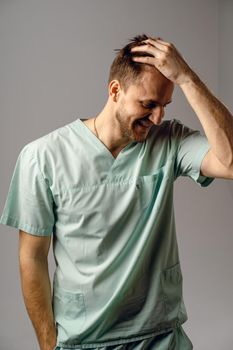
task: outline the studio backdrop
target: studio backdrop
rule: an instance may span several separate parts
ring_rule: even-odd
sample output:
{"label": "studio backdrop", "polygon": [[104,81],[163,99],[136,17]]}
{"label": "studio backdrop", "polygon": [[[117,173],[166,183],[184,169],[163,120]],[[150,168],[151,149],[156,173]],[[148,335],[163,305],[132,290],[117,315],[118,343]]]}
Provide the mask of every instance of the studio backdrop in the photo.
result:
{"label": "studio backdrop", "polygon": [[[114,49],[123,47],[130,38],[143,33],[159,37],[174,44],[192,68],[207,85],[212,92],[232,111],[233,72],[232,68],[233,52],[232,32],[233,2],[225,0],[175,0],[133,0],[71,0],[67,1],[57,0],[0,0],[0,45],[1,49],[0,72],[0,116],[1,120],[0,137],[0,208],[2,212],[18,153],[25,144],[58,128],[78,118],[90,118],[100,112],[107,100],[108,92],[107,79],[111,63],[115,56]],[[177,235],[183,275],[184,299],[188,314],[188,320],[183,327],[197,350],[231,350],[233,342],[233,261],[232,257],[233,243],[233,184],[231,180],[217,179],[208,188],[201,188],[189,178],[182,177],[176,181],[174,195]],[[18,229],[1,225],[0,248],[0,271],[1,277],[0,300],[0,350],[39,350],[36,337],[24,305],[20,284],[18,260]],[[174,92],[173,103],[167,107],[165,119],[177,118],[192,128],[203,131],[199,121],[180,90],[177,86]],[[49,264],[51,279],[55,267],[51,250],[49,254]]]}

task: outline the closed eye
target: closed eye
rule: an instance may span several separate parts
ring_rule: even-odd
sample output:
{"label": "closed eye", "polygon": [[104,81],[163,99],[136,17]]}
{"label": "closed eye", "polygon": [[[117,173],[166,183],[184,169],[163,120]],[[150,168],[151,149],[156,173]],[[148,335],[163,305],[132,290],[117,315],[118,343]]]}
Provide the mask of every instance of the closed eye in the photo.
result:
{"label": "closed eye", "polygon": [[157,105],[155,104],[151,104],[149,105],[143,105],[144,108],[149,109],[155,108]]}
{"label": "closed eye", "polygon": [[154,107],[148,106],[143,105],[144,108],[147,109],[152,109]]}
{"label": "closed eye", "polygon": [[[153,109],[154,108],[159,104],[155,103],[152,103],[148,104],[142,104],[142,106],[146,109]],[[163,106],[164,108],[173,101],[170,101],[164,105]]]}

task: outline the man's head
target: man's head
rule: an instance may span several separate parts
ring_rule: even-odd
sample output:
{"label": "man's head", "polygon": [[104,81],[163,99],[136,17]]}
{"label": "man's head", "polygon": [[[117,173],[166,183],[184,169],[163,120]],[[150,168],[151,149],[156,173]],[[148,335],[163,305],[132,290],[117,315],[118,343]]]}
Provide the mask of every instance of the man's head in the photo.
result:
{"label": "man's head", "polygon": [[[141,52],[130,52],[132,47],[145,44],[142,42],[150,37],[144,34],[134,37],[126,46],[121,49],[117,49],[118,53],[111,65],[108,82],[109,90],[109,100],[110,106],[115,119],[119,126],[121,131],[121,136],[126,139],[140,141],[144,141],[152,125],[161,123],[164,113],[164,108],[171,100],[174,88],[174,84],[163,75],[153,66],[148,64],[136,62],[132,60],[132,56],[144,56],[149,54]],[[143,123],[145,126],[139,125]]]}
{"label": "man's head", "polygon": [[109,73],[108,84],[114,79],[117,79],[121,85],[121,87],[126,94],[129,87],[133,84],[140,83],[140,79],[143,72],[147,70],[151,70],[153,68],[151,65],[141,64],[132,61],[132,57],[137,55],[138,56],[143,56],[148,55],[143,52],[139,52],[136,54],[130,50],[134,47],[139,46],[145,44],[142,42],[150,37],[145,34],[139,35],[131,39],[129,39],[129,43],[121,49],[115,49],[114,51],[118,52],[116,56],[111,65]]}

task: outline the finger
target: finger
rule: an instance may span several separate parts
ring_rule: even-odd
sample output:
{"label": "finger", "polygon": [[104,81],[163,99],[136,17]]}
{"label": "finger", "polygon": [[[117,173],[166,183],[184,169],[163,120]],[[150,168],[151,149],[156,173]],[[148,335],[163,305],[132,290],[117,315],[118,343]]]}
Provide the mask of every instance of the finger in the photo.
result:
{"label": "finger", "polygon": [[145,56],[141,57],[142,56],[138,57],[132,57],[132,60],[139,63],[144,63],[149,64],[154,66],[154,57]]}
{"label": "finger", "polygon": [[131,52],[138,52],[138,51],[142,52],[146,52],[151,54],[154,55],[158,54],[162,52],[162,50],[158,49],[160,48],[154,46],[150,44],[145,44],[147,45],[142,45],[134,47],[131,50]]}
{"label": "finger", "polygon": [[159,39],[153,40],[151,39],[147,39],[147,42],[152,45],[164,52],[167,50],[168,45],[165,45],[165,42],[161,41],[157,40]]}
{"label": "finger", "polygon": [[171,43],[164,41],[160,38],[157,38],[156,41],[160,42],[165,45],[168,46],[172,45],[171,44]]}
{"label": "finger", "polygon": [[157,37],[155,38],[149,38],[143,41],[143,42],[147,43],[145,42],[151,41],[153,43],[159,42],[167,46],[169,46],[172,44],[163,40],[161,39],[163,38]]}

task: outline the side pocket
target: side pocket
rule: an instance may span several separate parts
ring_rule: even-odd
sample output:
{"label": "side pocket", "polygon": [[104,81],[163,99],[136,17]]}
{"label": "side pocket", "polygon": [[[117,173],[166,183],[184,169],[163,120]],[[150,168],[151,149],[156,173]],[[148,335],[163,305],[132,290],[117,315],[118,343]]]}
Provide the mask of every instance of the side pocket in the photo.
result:
{"label": "side pocket", "polygon": [[[161,276],[161,282],[162,288],[165,307],[165,310],[167,321],[173,321],[176,319],[178,320],[180,316],[180,311],[181,305],[184,309],[182,293],[183,279],[180,264],[179,262],[171,267],[166,269],[162,271]],[[186,312],[183,308],[183,312],[187,313]]]}
{"label": "side pocket", "polygon": [[68,334],[70,327],[70,331],[74,326],[78,332],[83,325],[86,317],[86,309],[85,305],[84,294],[80,291],[76,292],[64,290],[60,288],[55,288],[53,298],[53,308],[55,320],[58,324],[62,326],[62,328],[67,330]]}

